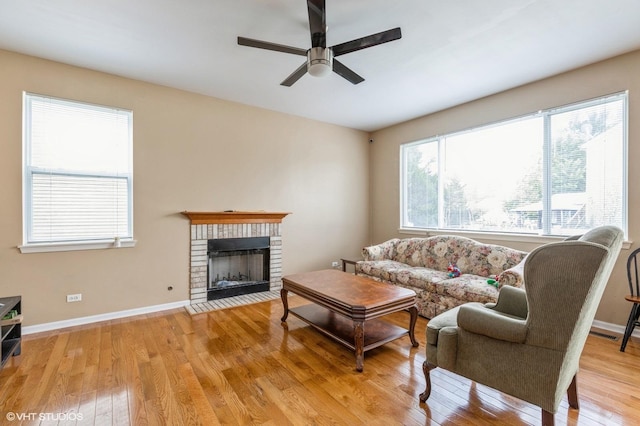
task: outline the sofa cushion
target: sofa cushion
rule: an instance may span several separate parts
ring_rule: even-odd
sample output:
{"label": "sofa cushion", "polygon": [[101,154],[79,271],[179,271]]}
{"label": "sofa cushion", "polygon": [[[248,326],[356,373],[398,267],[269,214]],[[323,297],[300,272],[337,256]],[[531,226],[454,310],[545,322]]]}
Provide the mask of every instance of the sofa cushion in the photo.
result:
{"label": "sofa cushion", "polygon": [[363,259],[366,261],[373,260],[383,260],[388,259],[393,260],[396,256],[396,246],[401,239],[395,238],[376,245],[365,247],[362,250]]}
{"label": "sofa cushion", "polygon": [[425,242],[425,238],[408,238],[397,241],[395,255],[392,259],[415,267],[420,267],[425,266],[423,260],[422,249]]}
{"label": "sofa cushion", "polygon": [[456,299],[463,300],[470,302],[479,302],[483,303],[496,302],[498,294],[498,289],[487,283],[487,278],[485,277],[469,274],[462,274],[461,276],[434,283],[435,293],[452,297]]}
{"label": "sofa cushion", "polygon": [[505,270],[517,265],[526,256],[526,252],[492,244],[483,244],[470,238],[447,235],[440,236],[423,239],[423,249],[422,254],[424,266],[441,271],[446,271],[447,267],[451,263],[455,264],[463,274],[471,274],[486,277],[499,274]]}
{"label": "sofa cushion", "polygon": [[428,268],[440,271],[446,271],[450,263],[457,264],[459,257],[458,252],[459,252],[461,240],[455,237],[449,236],[434,236],[422,240],[422,247],[421,252],[423,265]]}
{"label": "sofa cushion", "polygon": [[458,265],[463,272],[484,277],[488,277],[498,275],[504,271],[517,265],[523,260],[527,253],[502,246],[487,244],[480,244],[476,243],[472,246],[466,245],[466,252],[462,253],[465,265],[464,269]]}
{"label": "sofa cushion", "polygon": [[415,288],[432,292],[435,291],[434,284],[450,278],[447,272],[439,271],[422,267],[415,267],[409,268],[397,272],[395,276],[395,282],[409,288]]}
{"label": "sofa cushion", "polygon": [[365,261],[367,260],[357,262],[356,267],[356,273],[368,275],[385,281],[392,282],[396,281],[396,276],[399,270],[400,271],[413,268],[407,264],[391,260],[373,260]]}

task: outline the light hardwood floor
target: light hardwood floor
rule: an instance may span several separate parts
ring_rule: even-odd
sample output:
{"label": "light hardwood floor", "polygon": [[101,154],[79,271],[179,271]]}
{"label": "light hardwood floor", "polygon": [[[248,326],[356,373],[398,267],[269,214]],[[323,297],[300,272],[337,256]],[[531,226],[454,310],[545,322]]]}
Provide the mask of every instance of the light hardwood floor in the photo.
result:
{"label": "light hardwood floor", "polygon": [[[442,370],[432,371],[433,392],[427,404],[420,404],[418,396],[424,389],[423,363],[426,320],[419,317],[415,331],[421,347],[413,348],[407,336],[365,353],[364,372],[356,373],[353,353],[318,333],[295,317],[289,317],[287,329],[281,325],[282,305],[278,300],[191,316],[182,309],[112,321],[25,337],[21,355],[8,362],[0,373],[0,424],[191,425],[241,424],[292,425],[328,424],[353,425],[538,425],[541,411],[536,407]],[[640,342],[631,340],[625,353],[619,353],[619,342],[590,335],[583,355],[578,380],[580,411],[569,409],[565,398],[556,417],[556,425],[636,425],[640,418]],[[409,314],[401,311],[386,318],[399,325],[408,325]],[[7,421],[13,414],[32,417],[26,421]],[[290,307],[307,302],[296,296],[291,296]]]}

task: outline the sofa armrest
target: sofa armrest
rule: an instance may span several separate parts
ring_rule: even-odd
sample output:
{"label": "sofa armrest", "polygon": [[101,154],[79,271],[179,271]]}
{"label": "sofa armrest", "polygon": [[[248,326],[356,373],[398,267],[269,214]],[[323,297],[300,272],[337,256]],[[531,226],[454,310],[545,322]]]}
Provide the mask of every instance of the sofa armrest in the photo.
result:
{"label": "sofa armrest", "polygon": [[458,313],[457,322],[460,328],[469,332],[486,336],[495,339],[517,343],[524,343],[527,333],[527,327],[526,320],[516,317],[476,304],[466,304],[461,306]]}
{"label": "sofa armrest", "polygon": [[400,240],[396,238],[384,242],[380,244],[366,247],[362,248],[362,255],[365,261],[381,260],[390,259],[394,259],[396,254],[396,245]]}
{"label": "sofa armrest", "polygon": [[501,288],[505,286],[508,286],[520,288],[524,286],[524,265],[526,257],[520,263],[513,267],[506,270],[499,274],[497,278],[498,288]]}

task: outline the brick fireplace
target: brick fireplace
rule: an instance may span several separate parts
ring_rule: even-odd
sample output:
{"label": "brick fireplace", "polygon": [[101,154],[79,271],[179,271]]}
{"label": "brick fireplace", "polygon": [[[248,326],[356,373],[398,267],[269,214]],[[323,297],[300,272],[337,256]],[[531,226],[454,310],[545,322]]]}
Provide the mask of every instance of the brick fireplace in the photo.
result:
{"label": "brick fireplace", "polygon": [[234,211],[214,212],[195,212],[185,211],[181,213],[190,219],[190,301],[192,305],[207,302],[208,278],[207,268],[209,264],[208,245],[210,240],[267,237],[269,238],[269,291],[279,290],[282,286],[281,280],[282,274],[282,247],[281,224],[283,218],[290,213],[270,212],[238,212]]}

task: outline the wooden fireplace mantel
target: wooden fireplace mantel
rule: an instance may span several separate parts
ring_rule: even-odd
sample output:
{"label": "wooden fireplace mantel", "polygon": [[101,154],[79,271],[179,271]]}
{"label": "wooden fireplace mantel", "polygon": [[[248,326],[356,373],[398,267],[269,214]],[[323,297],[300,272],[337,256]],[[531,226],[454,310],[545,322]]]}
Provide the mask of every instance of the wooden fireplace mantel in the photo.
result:
{"label": "wooden fireplace mantel", "polygon": [[283,218],[291,213],[282,212],[248,211],[232,211],[210,212],[200,212],[184,211],[180,213],[190,218],[191,224],[214,224],[247,223],[281,223]]}

